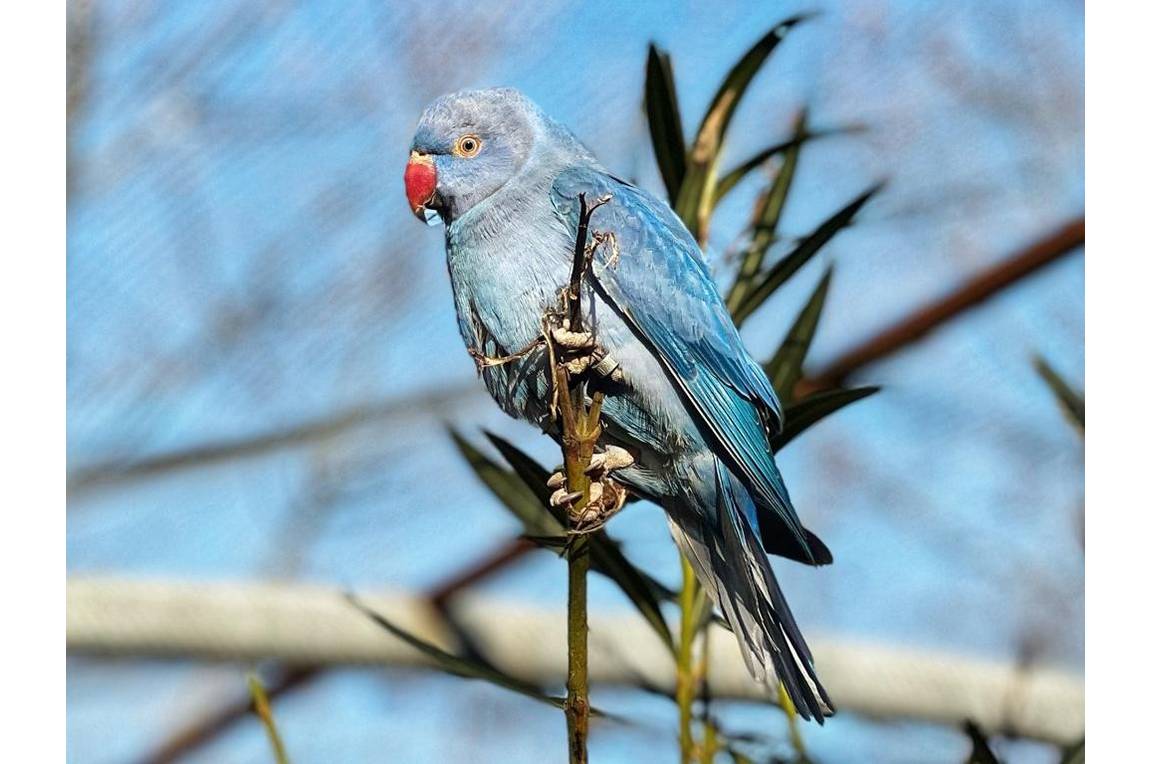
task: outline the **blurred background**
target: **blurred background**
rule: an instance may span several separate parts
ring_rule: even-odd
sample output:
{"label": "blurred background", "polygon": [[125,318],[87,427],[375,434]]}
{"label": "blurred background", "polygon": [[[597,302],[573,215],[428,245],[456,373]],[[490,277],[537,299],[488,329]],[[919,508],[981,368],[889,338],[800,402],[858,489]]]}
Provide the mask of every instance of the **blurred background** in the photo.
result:
{"label": "blurred background", "polygon": [[[446,430],[449,424],[476,442],[482,428],[502,434],[548,465],[558,462],[556,448],[532,429],[506,419],[486,396],[456,331],[440,229],[418,225],[404,202],[401,177],[418,114],[434,96],[467,86],[515,85],[579,135],[609,168],[662,195],[641,101],[648,42],[671,51],[686,125],[693,129],[729,66],[773,24],[810,3],[616,3],[188,2],[69,2],[68,289],[69,580],[222,583],[282,582],[425,595],[505,554],[522,530],[461,459]],[[731,161],[788,137],[795,114],[807,106],[813,127],[862,127],[805,146],[780,232],[798,238],[876,180],[887,187],[817,258],[837,270],[809,363],[817,372],[943,301],[953,309],[927,332],[852,367],[851,381],[882,385],[882,392],[816,425],[779,458],[799,513],[837,554],[832,568],[776,567],[799,621],[810,635],[1083,674],[1083,443],[1032,362],[1041,355],[1075,387],[1083,389],[1083,8],[1081,2],[916,2],[912,0],[844,0],[791,33],[754,83],[731,128]],[[414,668],[336,666],[302,672],[261,661],[287,748],[297,762],[564,761],[562,713],[491,686]],[[247,662],[72,648],[67,662],[69,762],[269,762],[260,721],[245,713]],[[848,713],[802,732],[815,762],[961,762],[973,747],[958,725]],[[675,761],[675,706],[638,689],[603,687],[593,700],[638,723],[595,726],[593,761]],[[561,615],[566,571],[548,551],[530,551],[480,578],[469,593]],[[672,587],[680,572],[661,512],[639,503],[610,525],[633,561]],[[769,355],[820,275],[814,263],[743,328],[755,356]],[[719,282],[728,283],[750,203],[769,176],[741,185],[715,216],[710,256]],[[733,702],[723,713],[739,727],[788,739],[782,714],[763,705]],[[1003,761],[1056,762],[1061,753],[1048,741],[996,740]],[[607,580],[591,580],[592,613],[628,612],[629,604]]]}

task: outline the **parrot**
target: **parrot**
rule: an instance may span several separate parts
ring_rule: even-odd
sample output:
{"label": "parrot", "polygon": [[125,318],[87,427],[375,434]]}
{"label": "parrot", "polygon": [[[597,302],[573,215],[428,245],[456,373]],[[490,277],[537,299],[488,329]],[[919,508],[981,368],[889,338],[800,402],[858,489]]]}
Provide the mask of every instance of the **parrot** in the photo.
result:
{"label": "parrot", "polygon": [[[800,523],[768,441],[783,425],[782,405],[763,369],[750,355],[726,308],[700,246],[666,202],[607,170],[575,135],[514,88],[488,88],[445,94],[428,105],[419,119],[404,172],[405,192],[411,211],[425,223],[443,223],[447,265],[459,330],[490,395],[504,412],[559,438],[552,405],[551,353],[556,350],[573,373],[586,375],[603,393],[601,450],[593,457],[596,481],[589,490],[607,514],[618,509],[627,491],[663,507],[675,543],[733,631],[750,674],[759,682],[780,681],[801,718],[822,723],[836,711],[816,674],[811,653],[776,580],[769,554],[815,566],[833,562],[828,546]],[[583,198],[596,207],[589,224],[590,263],[581,285],[581,333],[549,321],[571,278]],[[573,500],[559,475],[550,481],[554,504]]]}

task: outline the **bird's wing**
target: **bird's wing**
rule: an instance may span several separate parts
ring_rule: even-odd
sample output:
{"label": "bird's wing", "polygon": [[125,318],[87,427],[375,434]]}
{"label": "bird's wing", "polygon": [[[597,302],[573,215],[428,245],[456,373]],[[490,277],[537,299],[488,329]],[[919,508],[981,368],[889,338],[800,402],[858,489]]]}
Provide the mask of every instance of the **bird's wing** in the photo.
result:
{"label": "bird's wing", "polygon": [[[768,438],[782,426],[781,404],[762,368],[749,356],[712,279],[697,243],[669,207],[645,192],[594,168],[572,168],[559,174],[550,195],[558,213],[575,235],[580,213],[579,196],[583,192],[589,204],[609,194],[612,199],[592,215],[590,231],[609,232],[615,237],[615,248],[609,242],[597,249],[589,275],[594,287],[623,316],[639,339],[653,351],[702,426],[762,507],[771,510],[793,532],[809,557],[807,538],[774,462]],[[756,516],[748,519],[759,529]]]}

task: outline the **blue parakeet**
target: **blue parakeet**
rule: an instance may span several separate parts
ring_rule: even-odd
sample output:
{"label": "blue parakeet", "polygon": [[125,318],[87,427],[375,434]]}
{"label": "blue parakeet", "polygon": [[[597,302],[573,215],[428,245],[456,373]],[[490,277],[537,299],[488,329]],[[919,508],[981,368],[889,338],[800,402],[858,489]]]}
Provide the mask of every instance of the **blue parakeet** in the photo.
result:
{"label": "blue parakeet", "polygon": [[591,228],[608,237],[595,253],[583,286],[583,317],[612,367],[598,382],[607,393],[602,412],[605,444],[628,451],[630,464],[612,474],[621,485],[665,508],[673,537],[735,633],[750,672],[761,682],[777,675],[801,716],[821,721],[835,710],[815,674],[812,657],[772,572],[768,553],[818,566],[832,561],[828,548],[800,523],[774,460],[768,438],[782,426],[781,406],[768,378],[744,347],[695,240],[666,203],[609,173],[574,136],[514,89],[464,91],[439,98],[421,115],[404,177],[409,204],[420,217],[440,216],[445,224],[447,259],[460,331],[474,357],[513,359],[482,367],[483,382],[504,412],[557,434],[550,412],[551,386],[548,352],[540,343],[543,315],[555,309],[571,272],[581,193],[589,200],[611,198],[593,216]]}

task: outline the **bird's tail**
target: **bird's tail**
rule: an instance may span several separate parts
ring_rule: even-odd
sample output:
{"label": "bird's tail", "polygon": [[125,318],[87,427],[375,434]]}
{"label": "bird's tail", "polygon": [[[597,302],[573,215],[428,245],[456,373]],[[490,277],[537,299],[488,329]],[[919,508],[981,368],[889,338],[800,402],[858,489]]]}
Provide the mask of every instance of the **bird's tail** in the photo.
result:
{"label": "bird's tail", "polygon": [[717,603],[736,636],[749,671],[758,682],[772,682],[774,675],[782,683],[799,715],[820,722],[835,713],[835,709],[815,673],[811,654],[772,571],[761,541],[747,518],[756,516],[752,497],[719,460],[715,460],[713,490],[694,480],[696,490],[687,499],[688,505],[671,514],[670,523],[675,540],[692,565],[710,597]]}

